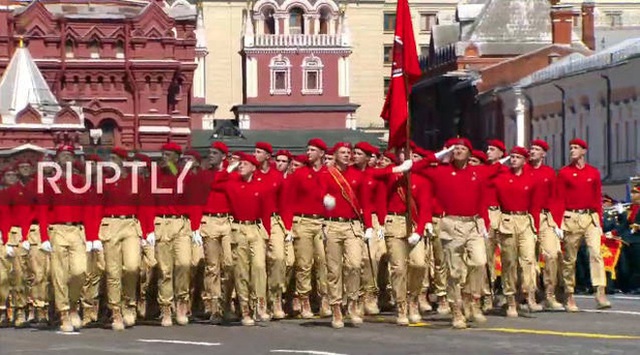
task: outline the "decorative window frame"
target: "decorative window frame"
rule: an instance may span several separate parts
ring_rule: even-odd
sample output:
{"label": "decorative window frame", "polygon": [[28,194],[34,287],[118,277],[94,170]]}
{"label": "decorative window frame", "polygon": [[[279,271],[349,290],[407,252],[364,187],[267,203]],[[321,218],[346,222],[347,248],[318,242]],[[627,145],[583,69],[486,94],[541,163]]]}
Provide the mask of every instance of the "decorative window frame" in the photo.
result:
{"label": "decorative window frame", "polygon": [[[305,57],[302,62],[302,91],[301,91],[303,95],[323,95],[323,70],[324,66],[322,62],[321,58],[314,56],[312,53],[311,56]],[[310,72],[317,72],[317,88],[308,88],[307,75]]]}
{"label": "decorative window frame", "polygon": [[[270,69],[270,95],[291,95],[291,67],[290,60],[286,57],[284,57],[280,54],[271,59],[269,67]],[[285,89],[276,89],[276,72],[285,72]]]}

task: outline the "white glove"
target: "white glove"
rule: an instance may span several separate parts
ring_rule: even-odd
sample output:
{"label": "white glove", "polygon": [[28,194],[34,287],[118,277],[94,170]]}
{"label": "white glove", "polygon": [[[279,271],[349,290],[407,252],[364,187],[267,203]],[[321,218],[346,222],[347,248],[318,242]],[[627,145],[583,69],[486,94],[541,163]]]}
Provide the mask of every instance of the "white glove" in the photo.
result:
{"label": "white glove", "polygon": [[501,158],[499,162],[504,165],[508,165],[510,158],[510,156],[505,156],[507,157]]}
{"label": "white glove", "polygon": [[141,247],[145,247],[147,244],[147,243],[146,239],[142,238],[140,240],[140,245]]}
{"label": "white glove", "polygon": [[6,248],[6,256],[10,258],[15,256],[15,252],[13,247],[9,245],[7,245]]}
{"label": "white glove", "polygon": [[233,172],[239,166],[239,162],[234,162],[227,167],[226,171],[229,173]]}
{"label": "white glove", "polygon": [[414,246],[419,243],[420,239],[421,241],[421,237],[420,235],[416,233],[412,233],[410,237],[408,239],[408,243],[413,246]]}
{"label": "white glove", "polygon": [[99,240],[95,240],[97,241],[94,241],[92,246],[92,250],[97,251],[101,251],[103,250],[103,246],[101,241]]}
{"label": "white glove", "polygon": [[561,228],[557,227],[555,227],[554,230],[554,232],[559,239],[562,240],[564,239],[564,232]]}
{"label": "white glove", "polygon": [[156,233],[152,232],[148,234],[146,238],[146,241],[149,245],[154,246],[156,241],[155,234]]}
{"label": "white glove", "polygon": [[382,228],[378,229],[377,233],[378,235],[378,239],[380,240],[384,240],[385,238],[385,229],[381,227]]}
{"label": "white glove", "polygon": [[91,252],[92,248],[93,250],[93,245],[91,241],[87,241],[86,244],[86,252]]}
{"label": "white glove", "polygon": [[52,251],[52,247],[50,241],[46,241],[41,244],[40,249],[46,252],[51,253]]}
{"label": "white glove", "polygon": [[202,236],[201,235],[198,229],[197,231],[193,231],[192,236],[192,242],[197,246],[202,246],[203,244]]}
{"label": "white glove", "polygon": [[367,228],[364,235],[364,239],[365,241],[369,241],[372,237],[373,235],[373,229],[371,228]]}
{"label": "white glove", "polygon": [[446,148],[436,153],[435,154],[436,159],[441,160],[452,152],[455,148],[455,146],[453,145],[448,148]]}
{"label": "white glove", "polygon": [[289,243],[293,241],[294,237],[294,235],[291,231],[287,231],[285,237],[285,242]]}
{"label": "white glove", "polygon": [[406,160],[404,162],[397,166],[392,168],[392,172],[395,173],[403,173],[407,172],[412,169],[413,161],[410,159]]}
{"label": "white glove", "polygon": [[336,202],[335,197],[329,194],[326,194],[323,199],[323,203],[326,209],[328,210],[332,210],[335,208]]}
{"label": "white glove", "polygon": [[624,205],[619,203],[620,204],[616,204],[615,208],[617,213],[620,214],[624,213],[625,211]]}
{"label": "white glove", "polygon": [[30,249],[30,245],[29,241],[23,241],[21,245],[24,250],[29,251]]}
{"label": "white glove", "polygon": [[425,228],[427,232],[430,236],[433,236],[434,234],[434,228],[432,223],[427,223]]}

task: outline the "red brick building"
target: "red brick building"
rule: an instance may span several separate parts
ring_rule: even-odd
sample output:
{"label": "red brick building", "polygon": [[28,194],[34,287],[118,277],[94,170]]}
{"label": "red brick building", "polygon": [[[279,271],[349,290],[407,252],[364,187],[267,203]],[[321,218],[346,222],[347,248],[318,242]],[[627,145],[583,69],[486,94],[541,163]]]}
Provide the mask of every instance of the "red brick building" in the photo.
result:
{"label": "red brick building", "polygon": [[[115,145],[142,151],[155,150],[169,138],[181,144],[188,144],[191,131],[190,118],[193,76],[196,69],[196,8],[185,0],[177,0],[169,7],[164,1],[108,0],[41,0],[28,3],[9,2],[0,8],[0,71],[4,72],[15,53],[21,38],[36,65],[34,69],[44,78],[52,95],[43,92],[48,88],[38,88],[26,101],[28,107],[17,107],[22,111],[13,119],[1,111],[0,148],[8,148],[23,144],[32,144],[46,148],[52,148],[64,133],[72,137],[77,134],[78,143],[86,148],[94,144],[106,148]],[[35,101],[42,95],[49,96],[49,103],[57,108],[45,117]],[[55,126],[60,123],[76,124],[72,126]],[[89,137],[92,129],[95,143]],[[15,86],[25,85],[16,81]]]}

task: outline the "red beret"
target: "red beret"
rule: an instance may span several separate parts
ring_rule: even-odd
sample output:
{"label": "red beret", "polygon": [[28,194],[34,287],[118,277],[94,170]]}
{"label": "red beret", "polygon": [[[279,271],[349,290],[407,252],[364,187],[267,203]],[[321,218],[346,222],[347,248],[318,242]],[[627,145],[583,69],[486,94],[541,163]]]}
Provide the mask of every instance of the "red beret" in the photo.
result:
{"label": "red beret", "polygon": [[397,157],[393,152],[389,151],[385,151],[383,154],[383,156],[389,159],[394,163],[398,162],[397,161]]}
{"label": "red beret", "polygon": [[267,142],[257,142],[255,146],[256,149],[260,149],[266,151],[267,153],[272,154],[273,152],[273,148],[271,144]]}
{"label": "red beret", "polygon": [[226,155],[229,153],[229,149],[227,145],[224,143],[219,141],[215,141],[217,142],[212,143],[211,148],[215,149],[221,152],[225,155]]}
{"label": "red beret", "polygon": [[148,164],[152,163],[151,162],[151,158],[148,156],[144,154],[140,153],[136,153],[133,158],[134,160],[144,162]]}
{"label": "red beret", "polygon": [[506,147],[504,143],[500,140],[494,139],[492,139],[487,141],[488,146],[492,146],[497,148],[503,151],[504,152],[506,151]]}
{"label": "red beret", "polygon": [[472,156],[478,159],[482,162],[486,164],[488,158],[485,152],[478,150],[473,150],[472,152]]}
{"label": "red beret", "polygon": [[330,147],[332,148],[328,148],[326,151],[326,154],[328,155],[332,155],[336,152],[335,151],[334,147]]}
{"label": "red beret", "polygon": [[377,150],[374,146],[367,142],[360,142],[356,144],[355,143],[354,149],[358,149],[362,150],[365,154],[370,155],[375,155]]}
{"label": "red beret", "polygon": [[[95,154],[90,154],[86,156],[86,160],[89,161],[99,162],[103,160],[102,159],[99,155]],[[113,154],[115,154],[114,152]]]}
{"label": "red beret", "polygon": [[524,147],[518,146],[514,146],[511,150],[510,154],[517,154],[527,158],[529,154],[528,155],[528,150]]}
{"label": "red beret", "polygon": [[345,148],[352,149],[352,147],[350,143],[346,142],[339,142],[335,144],[332,149],[334,150],[334,153],[338,151],[341,148]]}
{"label": "red beret", "polygon": [[327,146],[325,142],[319,138],[313,138],[308,141],[307,145],[316,147],[324,151],[326,151],[328,150]]}
{"label": "red beret", "polygon": [[450,141],[451,145],[462,145],[468,148],[470,150],[468,151],[473,151],[473,147],[469,139],[465,138],[457,138],[453,140]]}
{"label": "red beret", "polygon": [[240,157],[240,161],[246,161],[250,163],[256,167],[259,168],[261,164],[258,161],[253,155],[242,152],[238,152],[237,155],[238,156]]}
{"label": "red beret", "polygon": [[69,152],[73,153],[75,152],[75,148],[73,146],[64,144],[65,145],[60,145],[57,149],[57,154],[61,153],[62,152]]}
{"label": "red beret", "polygon": [[413,153],[418,155],[424,158],[429,154],[429,151],[420,147],[416,145],[417,146],[412,147],[412,149]]}
{"label": "red beret", "polygon": [[194,158],[195,160],[200,161],[202,160],[200,153],[195,150],[189,150],[185,151],[184,155],[190,156]]}
{"label": "red beret", "polygon": [[16,173],[17,171],[16,166],[12,165],[7,165],[3,171],[3,175],[9,173]]}
{"label": "red beret", "polygon": [[458,139],[456,138],[450,138],[445,142],[444,147],[445,149],[450,147],[456,144],[456,143]]}
{"label": "red beret", "polygon": [[234,156],[240,158],[244,152],[238,151],[234,151],[236,152],[232,152],[231,155],[233,158]]}
{"label": "red beret", "polygon": [[177,143],[173,142],[168,142],[163,145],[162,144],[161,150],[164,151],[172,151],[177,153],[180,154],[182,153],[182,148]]}
{"label": "red beret", "polygon": [[301,163],[306,164],[308,163],[308,158],[306,154],[301,154],[293,157],[293,161],[294,160]]}
{"label": "red beret", "polygon": [[588,149],[588,144],[583,140],[579,138],[573,138],[569,143],[569,145],[577,145],[583,148],[584,149]]}
{"label": "red beret", "polygon": [[543,140],[538,139],[531,141],[531,146],[537,146],[543,149],[544,151],[548,151],[550,147],[549,147],[548,143]]}
{"label": "red beret", "polygon": [[434,152],[429,150],[423,149],[422,150],[422,158],[430,162],[436,162],[438,161],[436,157]]}
{"label": "red beret", "polygon": [[293,157],[293,155],[288,150],[280,150],[276,152],[275,156],[286,156],[290,161]]}
{"label": "red beret", "polygon": [[120,147],[115,147],[111,150],[111,154],[117,155],[118,156],[123,159],[127,159],[128,157],[128,153],[124,148]]}

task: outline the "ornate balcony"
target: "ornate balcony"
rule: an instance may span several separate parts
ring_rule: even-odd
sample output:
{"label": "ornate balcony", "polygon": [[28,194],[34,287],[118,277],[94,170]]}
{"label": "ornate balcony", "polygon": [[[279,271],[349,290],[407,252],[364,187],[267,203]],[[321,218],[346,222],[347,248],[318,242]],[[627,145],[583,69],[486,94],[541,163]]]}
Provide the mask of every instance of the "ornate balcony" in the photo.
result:
{"label": "ornate balcony", "polygon": [[277,35],[268,34],[270,35],[256,35],[253,47],[259,48],[276,47],[286,48],[287,47],[345,47],[349,46],[348,41],[341,35],[318,34],[314,35],[308,34],[299,34]]}

